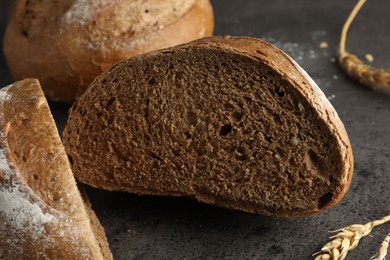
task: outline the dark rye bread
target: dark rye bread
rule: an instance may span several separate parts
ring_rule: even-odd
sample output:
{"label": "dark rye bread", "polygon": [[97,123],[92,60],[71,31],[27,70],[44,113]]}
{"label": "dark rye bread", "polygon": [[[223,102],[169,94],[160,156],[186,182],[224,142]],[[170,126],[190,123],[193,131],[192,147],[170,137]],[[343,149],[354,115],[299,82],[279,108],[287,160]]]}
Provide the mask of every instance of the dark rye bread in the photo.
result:
{"label": "dark rye bread", "polygon": [[82,97],[72,107],[63,135],[63,141],[75,175],[82,182],[102,189],[125,191],[140,194],[171,195],[192,197],[200,201],[228,208],[269,215],[292,216],[311,214],[333,206],[342,198],[349,186],[353,171],[352,151],[345,129],[336,112],[321,91],[311,79],[293,60],[280,50],[268,43],[254,38],[234,37],[212,37],[135,57],[119,63],[97,78]]}

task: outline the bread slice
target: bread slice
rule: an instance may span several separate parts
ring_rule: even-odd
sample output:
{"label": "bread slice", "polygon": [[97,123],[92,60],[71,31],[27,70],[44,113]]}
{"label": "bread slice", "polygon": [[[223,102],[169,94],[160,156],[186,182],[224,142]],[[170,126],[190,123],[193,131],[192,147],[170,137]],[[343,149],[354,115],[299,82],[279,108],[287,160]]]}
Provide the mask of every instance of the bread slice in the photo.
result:
{"label": "bread slice", "polygon": [[91,0],[64,0],[60,1],[22,0],[15,0],[11,10],[5,34],[3,47],[7,63],[14,80],[19,80],[29,77],[38,78],[48,99],[68,103],[72,103],[87,87],[94,79],[113,64],[121,60],[139,54],[191,41],[206,36],[212,35],[214,24],[212,7],[209,0],[105,0],[101,1]]}
{"label": "bread slice", "polygon": [[120,62],[96,79],[84,95],[72,107],[63,135],[63,141],[77,179],[89,185],[103,189],[125,191],[142,194],[185,196],[204,202],[228,208],[269,215],[292,216],[311,214],[333,206],[342,198],[349,186],[353,171],[353,160],[351,148],[345,129],[336,112],[321,91],[308,75],[287,55],[269,43],[254,38],[234,37],[216,37],[203,39],[179,46],[142,55]]}
{"label": "bread slice", "polygon": [[48,106],[38,81],[34,79],[27,79],[13,84],[0,90],[0,228],[0,255],[6,259],[112,259],[104,231],[93,212],[87,199],[83,200],[78,190],[70,168],[69,163]]}

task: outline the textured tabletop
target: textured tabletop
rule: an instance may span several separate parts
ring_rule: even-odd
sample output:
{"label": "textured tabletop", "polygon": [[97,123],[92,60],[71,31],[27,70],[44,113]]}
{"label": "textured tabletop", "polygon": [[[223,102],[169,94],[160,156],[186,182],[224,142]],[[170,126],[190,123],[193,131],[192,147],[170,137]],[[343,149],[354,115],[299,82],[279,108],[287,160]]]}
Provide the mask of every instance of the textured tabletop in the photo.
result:
{"label": "textured tabletop", "polygon": [[[115,259],[308,259],[327,242],[328,232],[355,223],[363,223],[380,218],[390,213],[390,91],[374,91],[346,77],[335,60],[341,27],[354,4],[355,0],[334,0],[322,1],[300,0],[296,1],[282,0],[265,1],[251,0],[214,0],[213,4],[215,15],[215,35],[241,35],[258,37],[275,44],[294,58],[314,79],[334,106],[344,123],[353,147],[355,162],[354,176],[349,192],[337,206],[320,214],[296,219],[279,219],[232,211],[198,203],[189,199],[145,196],[88,189],[93,206],[105,229]],[[389,30],[390,18],[388,14],[390,2],[385,0],[368,1],[351,28],[347,44],[347,49],[363,58],[366,53],[373,54],[375,67],[390,67]],[[363,239],[358,248],[350,252],[347,259],[368,259],[375,251],[390,228],[388,224],[374,230],[371,235]],[[67,105],[51,104],[60,132],[66,119]],[[2,53],[0,59],[0,82],[2,86],[12,82]],[[0,5],[0,35],[4,34],[8,0],[1,0]]]}

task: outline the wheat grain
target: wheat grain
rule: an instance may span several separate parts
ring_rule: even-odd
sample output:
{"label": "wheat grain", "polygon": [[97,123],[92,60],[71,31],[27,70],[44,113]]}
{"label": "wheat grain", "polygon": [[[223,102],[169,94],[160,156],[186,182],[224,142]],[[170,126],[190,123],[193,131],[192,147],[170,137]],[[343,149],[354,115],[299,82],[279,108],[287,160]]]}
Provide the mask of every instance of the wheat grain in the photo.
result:
{"label": "wheat grain", "polygon": [[369,61],[367,62],[372,63],[374,60],[374,58],[372,54],[367,53],[365,56],[366,61]]}
{"label": "wheat grain", "polygon": [[358,2],[347,19],[344,25],[342,30],[339,48],[339,53],[338,58],[341,65],[348,75],[364,84],[373,88],[390,88],[390,71],[385,69],[378,69],[364,63],[356,56],[346,51],[345,47],[348,30],[352,22],[366,0],[359,0]]}
{"label": "wheat grain", "polygon": [[[360,224],[356,224],[339,229],[331,232],[340,232],[335,235],[330,237],[332,240],[322,247],[320,251],[314,254],[316,260],[340,260],[345,259],[348,252],[357,247],[358,244],[361,238],[368,235],[372,230],[375,227],[390,221],[390,214],[381,219],[366,223],[365,225]],[[385,239],[379,251],[384,253],[386,255],[389,240]],[[378,258],[378,259],[382,260],[385,258]],[[378,255],[384,255],[379,253],[378,253]]]}
{"label": "wheat grain", "polygon": [[387,254],[388,249],[390,241],[390,232],[389,232],[382,243],[377,252],[375,256],[371,257],[370,260],[384,260]]}
{"label": "wheat grain", "polygon": [[352,54],[346,52],[339,55],[339,60],[343,68],[347,73],[351,77],[357,80],[363,84],[369,86],[373,88],[390,88],[390,71],[382,69],[377,69],[363,63],[359,58]]}
{"label": "wheat grain", "polygon": [[319,47],[323,49],[328,48],[328,43],[324,41],[320,43]]}

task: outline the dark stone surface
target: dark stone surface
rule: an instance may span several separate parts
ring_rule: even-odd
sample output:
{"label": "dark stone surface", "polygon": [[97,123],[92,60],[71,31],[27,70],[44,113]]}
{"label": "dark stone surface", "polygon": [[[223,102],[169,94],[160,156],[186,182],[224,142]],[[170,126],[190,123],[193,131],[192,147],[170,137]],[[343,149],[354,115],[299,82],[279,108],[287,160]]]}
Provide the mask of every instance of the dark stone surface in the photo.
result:
{"label": "dark stone surface", "polygon": [[[350,190],[344,199],[335,207],[317,215],[295,219],[277,219],[222,209],[182,198],[142,197],[128,194],[88,189],[92,203],[106,231],[115,259],[308,259],[327,242],[328,231],[355,223],[362,223],[383,217],[390,212],[390,91],[373,91],[347,78],[334,61],[341,27],[355,1],[347,0],[312,1],[308,0],[294,1],[283,0],[265,1],[214,0],[216,26],[215,35],[242,35],[259,37],[276,44],[292,56],[312,76],[334,105],[345,125],[353,147],[355,159],[355,173]],[[363,57],[367,52],[375,56],[374,66],[389,67],[390,52],[388,46],[390,40],[389,27],[390,18],[388,14],[390,4],[387,0],[369,1],[352,26],[347,46],[350,51]],[[389,224],[374,230],[371,236],[366,237],[357,248],[348,255],[348,259],[368,259],[374,252],[389,229]],[[66,119],[67,105],[50,104],[60,129]],[[0,59],[0,84],[4,85],[12,83],[2,53]],[[4,32],[7,0],[0,1],[0,36]],[[318,45],[325,40],[329,48],[321,49]]]}

